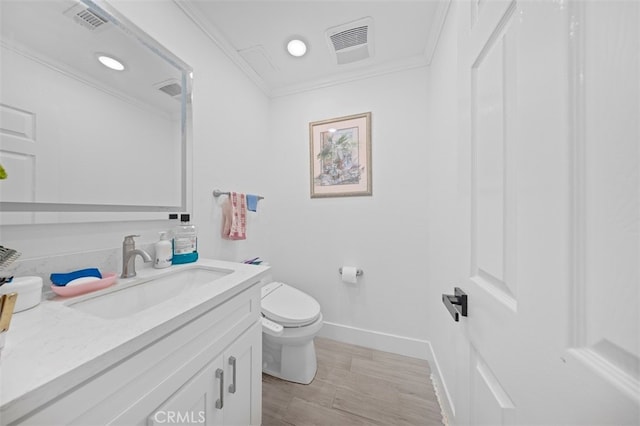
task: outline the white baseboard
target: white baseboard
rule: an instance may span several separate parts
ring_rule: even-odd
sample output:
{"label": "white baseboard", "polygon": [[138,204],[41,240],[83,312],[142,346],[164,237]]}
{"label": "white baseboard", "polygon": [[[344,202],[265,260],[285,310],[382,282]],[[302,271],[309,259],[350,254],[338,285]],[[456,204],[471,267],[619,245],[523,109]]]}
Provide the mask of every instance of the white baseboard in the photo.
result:
{"label": "white baseboard", "polygon": [[434,351],[430,341],[374,331],[325,321],[321,330],[319,336],[342,342],[382,351],[389,352],[411,357],[427,360],[431,366],[432,378],[446,422],[450,425],[456,413],[447,387],[443,377]]}
{"label": "white baseboard", "polygon": [[433,348],[430,342],[427,342],[429,347],[429,356],[426,360],[430,363],[432,373],[431,378],[443,413],[445,426],[452,426],[455,418],[455,407],[442,373]]}
{"label": "white baseboard", "polygon": [[416,358],[428,360],[429,352],[429,343],[428,341],[390,334],[338,324],[325,321],[321,330],[318,336],[329,338],[334,340],[378,350]]}

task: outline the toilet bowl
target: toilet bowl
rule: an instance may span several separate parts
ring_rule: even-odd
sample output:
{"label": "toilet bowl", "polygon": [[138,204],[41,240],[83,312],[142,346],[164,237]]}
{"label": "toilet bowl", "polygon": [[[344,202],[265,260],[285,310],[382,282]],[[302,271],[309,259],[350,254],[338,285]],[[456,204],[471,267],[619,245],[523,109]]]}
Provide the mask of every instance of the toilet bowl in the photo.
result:
{"label": "toilet bowl", "polygon": [[262,299],[261,304],[263,332],[263,372],[270,375],[289,381],[305,384],[309,384],[315,376],[317,368],[315,348],[313,340],[322,327],[323,319],[318,302],[311,296],[286,284],[278,282],[272,282],[262,287]]}

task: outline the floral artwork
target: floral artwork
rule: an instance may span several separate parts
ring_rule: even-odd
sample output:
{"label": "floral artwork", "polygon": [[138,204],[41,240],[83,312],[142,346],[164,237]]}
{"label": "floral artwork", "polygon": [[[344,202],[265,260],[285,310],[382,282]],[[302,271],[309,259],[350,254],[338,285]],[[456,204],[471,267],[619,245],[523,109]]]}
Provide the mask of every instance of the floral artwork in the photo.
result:
{"label": "floral artwork", "polygon": [[361,172],[365,169],[359,165],[357,152],[358,148],[358,128],[348,128],[350,129],[336,130],[330,129],[329,131],[321,133],[322,147],[321,151],[317,154],[317,158],[321,160],[321,168],[320,173],[315,178],[315,183],[321,185],[356,184],[360,182]]}
{"label": "floral artwork", "polygon": [[310,123],[311,179],[311,198],[326,197],[364,195],[371,195],[371,148],[370,121],[371,113],[356,115]]}

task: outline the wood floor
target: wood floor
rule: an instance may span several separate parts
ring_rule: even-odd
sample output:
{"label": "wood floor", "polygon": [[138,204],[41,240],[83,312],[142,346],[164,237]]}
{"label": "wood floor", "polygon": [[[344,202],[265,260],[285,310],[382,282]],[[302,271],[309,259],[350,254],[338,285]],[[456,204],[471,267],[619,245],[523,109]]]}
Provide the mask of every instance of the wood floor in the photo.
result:
{"label": "wood floor", "polygon": [[314,381],[308,385],[295,384],[263,374],[263,426],[288,425],[298,426],[309,425],[335,425],[339,426],[358,425],[443,425],[441,410],[430,378],[431,370],[426,361],[342,343],[323,338],[316,338],[315,343],[318,362],[318,370]]}

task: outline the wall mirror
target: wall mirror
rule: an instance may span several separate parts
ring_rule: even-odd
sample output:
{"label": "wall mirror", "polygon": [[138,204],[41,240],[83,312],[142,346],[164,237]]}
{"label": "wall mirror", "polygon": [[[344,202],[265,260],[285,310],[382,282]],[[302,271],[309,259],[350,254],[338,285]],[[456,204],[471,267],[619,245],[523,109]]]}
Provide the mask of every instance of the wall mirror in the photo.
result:
{"label": "wall mirror", "polygon": [[166,212],[187,211],[187,150],[190,133],[192,71],[189,66],[139,29],[104,1],[80,0],[1,0],[0,5],[0,163],[8,176],[0,181],[0,224],[49,223],[102,220],[167,219]]}

